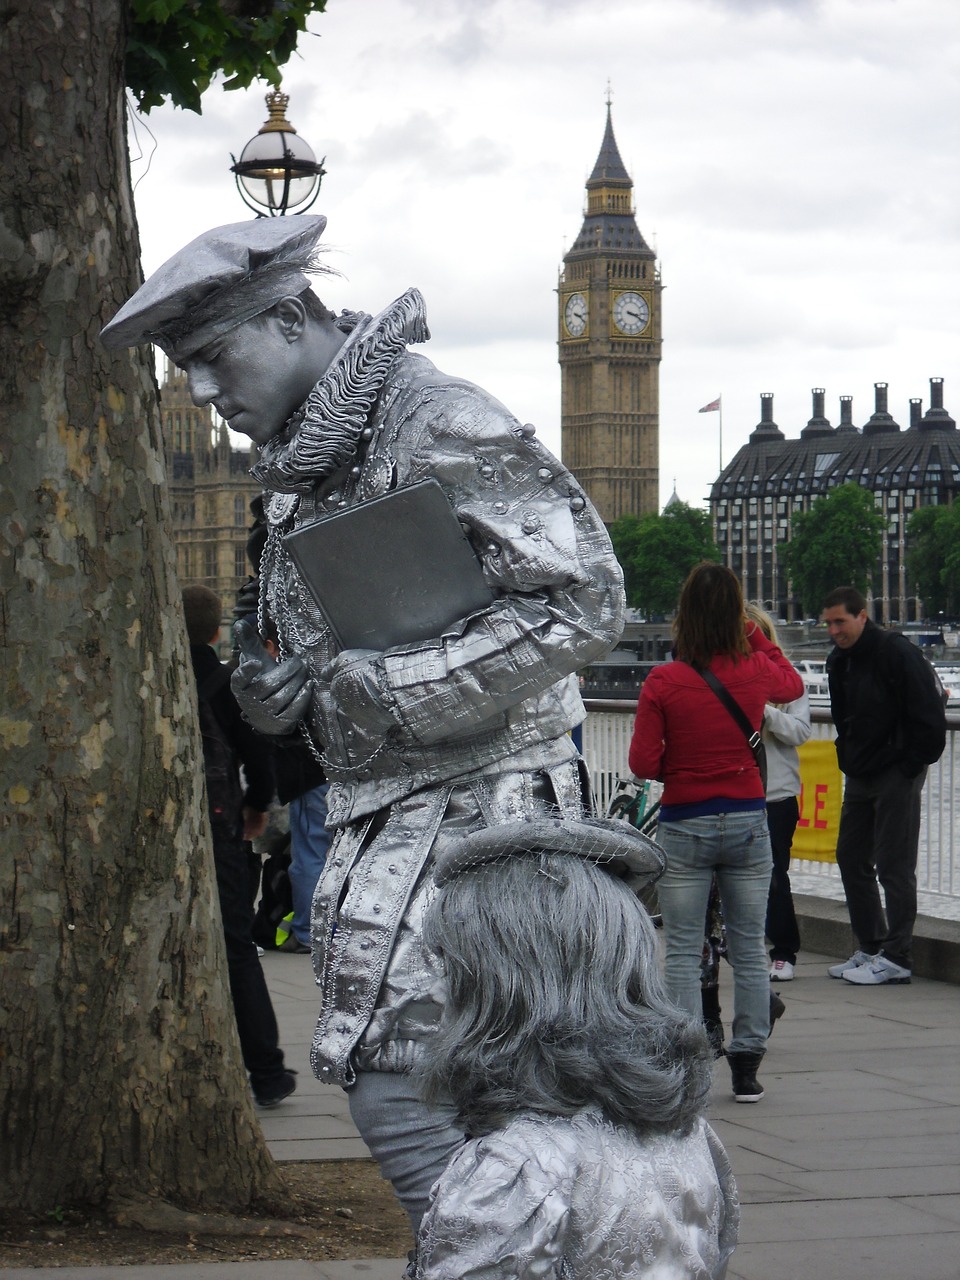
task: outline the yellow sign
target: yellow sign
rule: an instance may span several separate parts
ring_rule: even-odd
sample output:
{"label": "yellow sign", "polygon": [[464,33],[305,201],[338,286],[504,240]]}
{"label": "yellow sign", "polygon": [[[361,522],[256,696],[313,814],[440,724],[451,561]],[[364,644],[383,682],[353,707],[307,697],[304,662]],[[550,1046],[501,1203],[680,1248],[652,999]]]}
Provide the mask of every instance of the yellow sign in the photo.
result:
{"label": "yellow sign", "polygon": [[801,779],[801,790],[799,798],[800,816],[791,849],[791,856],[795,858],[834,862],[842,801],[843,777],[837,764],[835,743],[831,740],[811,740],[798,747]]}

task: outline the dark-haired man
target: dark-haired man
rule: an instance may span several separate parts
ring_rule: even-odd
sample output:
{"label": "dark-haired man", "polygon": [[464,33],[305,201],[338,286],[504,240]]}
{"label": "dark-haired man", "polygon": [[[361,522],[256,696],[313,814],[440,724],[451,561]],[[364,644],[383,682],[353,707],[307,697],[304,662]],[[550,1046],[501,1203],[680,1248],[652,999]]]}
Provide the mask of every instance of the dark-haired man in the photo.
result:
{"label": "dark-haired man", "polygon": [[825,598],[822,615],[834,647],[827,661],[832,714],[836,726],[838,763],[846,778],[836,854],[858,950],[846,962],[830,967],[829,975],[859,985],[910,983],[912,938],[917,909],[916,869],[919,837],[921,794],[928,765],[938,760],[945,746],[945,708],[932,671],[919,649],[898,633],[884,632],[868,618],[865,598],[854,587],[837,587]]}

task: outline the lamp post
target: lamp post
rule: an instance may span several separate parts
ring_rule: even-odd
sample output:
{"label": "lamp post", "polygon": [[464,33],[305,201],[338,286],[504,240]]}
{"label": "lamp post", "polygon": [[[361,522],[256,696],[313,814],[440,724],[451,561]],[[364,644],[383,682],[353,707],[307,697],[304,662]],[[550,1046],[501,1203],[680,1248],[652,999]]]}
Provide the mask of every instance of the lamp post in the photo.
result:
{"label": "lamp post", "polygon": [[312,149],[297,134],[285,115],[290,96],[279,90],[273,90],[264,98],[270,115],[256,135],[244,147],[238,162],[232,154],[231,171],[235,174],[239,193],[244,203],[259,216],[284,216],[288,211],[302,213],[313,204],[319,195],[320,183],[325,172],[322,161],[318,163]]}

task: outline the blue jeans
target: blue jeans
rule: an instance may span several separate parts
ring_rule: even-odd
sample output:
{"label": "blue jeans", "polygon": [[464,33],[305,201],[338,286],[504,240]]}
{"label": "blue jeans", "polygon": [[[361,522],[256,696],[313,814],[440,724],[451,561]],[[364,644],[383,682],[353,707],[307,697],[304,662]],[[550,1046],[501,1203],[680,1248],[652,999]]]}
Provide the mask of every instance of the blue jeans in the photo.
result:
{"label": "blue jeans", "polygon": [[733,812],[659,824],[657,838],[666,853],[666,869],[657,886],[666,942],[665,981],[673,1001],[699,1019],[701,1015],[700,966],[704,943],[704,926],[712,876],[716,874],[726,928],[728,955],[734,974],[734,1015],[728,1053],[763,1053],[770,1030],[770,985],[764,941],[764,926],[772,869],[771,848],[765,813],[761,811]]}
{"label": "blue jeans", "polygon": [[327,784],[323,783],[290,801],[289,814],[291,845],[291,862],[289,870],[293,907],[293,933],[302,944],[309,946],[311,942],[311,908],[314,892],[325,862],[330,843],[330,836],[325,826],[327,815]]}

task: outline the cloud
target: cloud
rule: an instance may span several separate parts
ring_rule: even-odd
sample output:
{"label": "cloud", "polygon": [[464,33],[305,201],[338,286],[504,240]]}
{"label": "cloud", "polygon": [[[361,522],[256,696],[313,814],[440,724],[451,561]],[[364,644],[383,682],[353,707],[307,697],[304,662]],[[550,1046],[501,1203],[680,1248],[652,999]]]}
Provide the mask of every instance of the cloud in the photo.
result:
{"label": "cloud", "polygon": [[[559,263],[582,225],[584,188],[602,140],[609,80],[616,139],[634,181],[638,226],[661,256],[665,292],[661,403],[661,494],[669,496],[675,474],[682,498],[704,497],[717,470],[717,424],[696,410],[722,392],[726,458],[757,424],[760,391],[775,392],[775,415],[788,436],[797,434],[810,415],[810,387],[825,385],[834,421],[838,394],[854,394],[857,421],[870,416],[874,381],[889,381],[891,409],[903,423],[910,395],[926,396],[930,375],[946,377],[946,404],[960,410],[956,297],[960,27],[952,0],[788,0],[488,0],[330,0],[284,77],[291,120],[327,166],[320,203],[344,278],[323,284],[331,305],[378,309],[412,283],[423,289],[434,336],[428,349],[443,366],[479,381],[552,439],[559,417],[556,292]],[[228,165],[265,119],[262,88],[243,93],[210,92],[200,119],[164,108],[149,117],[159,145],[136,196],[147,271],[207,226],[245,218]]]}

